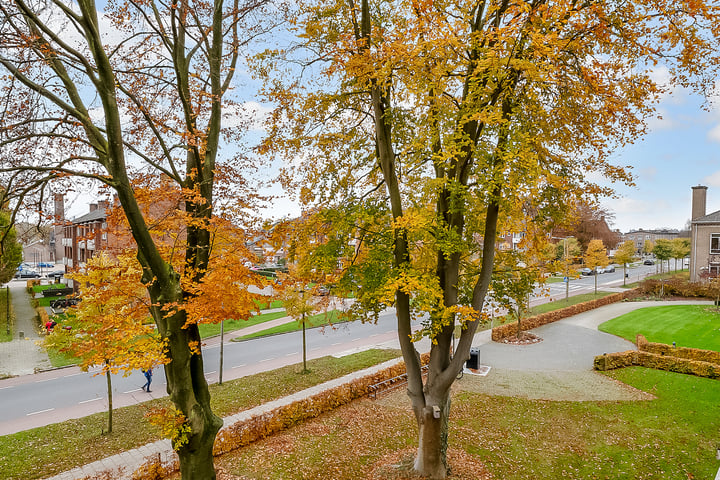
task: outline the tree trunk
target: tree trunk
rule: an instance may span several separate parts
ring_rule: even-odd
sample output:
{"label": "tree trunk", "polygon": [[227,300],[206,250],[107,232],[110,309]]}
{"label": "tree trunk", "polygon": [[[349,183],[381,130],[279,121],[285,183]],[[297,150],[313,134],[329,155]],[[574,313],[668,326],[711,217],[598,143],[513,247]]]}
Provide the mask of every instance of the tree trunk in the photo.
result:
{"label": "tree trunk", "polygon": [[450,406],[449,389],[444,394],[445,399],[436,405],[428,404],[425,408],[416,410],[416,418],[418,422],[419,429],[418,448],[414,466],[416,472],[433,480],[446,478],[448,470],[447,463],[447,456],[449,421]]}
{"label": "tree trunk", "polygon": [[[111,373],[109,369],[106,372],[107,385],[108,397],[108,434],[112,433],[113,408],[112,399],[113,397],[112,392]],[[106,365],[109,364],[106,360]]]}

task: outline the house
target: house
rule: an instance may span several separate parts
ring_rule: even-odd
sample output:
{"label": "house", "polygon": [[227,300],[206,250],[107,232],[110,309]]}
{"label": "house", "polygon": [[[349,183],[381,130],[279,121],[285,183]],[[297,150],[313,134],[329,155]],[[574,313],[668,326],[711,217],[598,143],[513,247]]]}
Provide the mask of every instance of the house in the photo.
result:
{"label": "house", "polygon": [[106,220],[108,204],[104,199],[96,203],[90,204],[88,213],[70,221],[66,221],[62,232],[63,264],[70,270],[80,267],[96,253],[109,247],[113,242],[113,236],[107,232],[107,224]]}
{"label": "house", "polygon": [[660,239],[673,240],[680,237],[680,231],[673,229],[659,229],[649,230],[638,229],[629,232],[623,235],[623,241],[633,241],[637,253],[643,252],[646,240],[655,244]]}
{"label": "house", "polygon": [[706,215],[706,205],[707,187],[699,185],[692,188],[691,225],[690,236],[691,242],[690,267],[690,281],[701,281],[708,277],[720,277],[720,210]]}

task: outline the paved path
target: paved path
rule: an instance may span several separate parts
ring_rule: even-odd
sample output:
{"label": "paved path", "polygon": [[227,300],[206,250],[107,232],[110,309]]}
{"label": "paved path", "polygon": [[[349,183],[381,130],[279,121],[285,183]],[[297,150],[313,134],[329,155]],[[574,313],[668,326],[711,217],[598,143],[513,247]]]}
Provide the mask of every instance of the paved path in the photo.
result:
{"label": "paved path", "polygon": [[39,327],[36,323],[35,318],[36,314],[30,303],[31,299],[26,289],[26,281],[12,281],[9,283],[11,300],[15,323],[15,337],[12,341],[0,343],[0,375],[21,375],[32,374],[37,370],[51,367],[47,353],[36,342],[43,337],[38,334]]}

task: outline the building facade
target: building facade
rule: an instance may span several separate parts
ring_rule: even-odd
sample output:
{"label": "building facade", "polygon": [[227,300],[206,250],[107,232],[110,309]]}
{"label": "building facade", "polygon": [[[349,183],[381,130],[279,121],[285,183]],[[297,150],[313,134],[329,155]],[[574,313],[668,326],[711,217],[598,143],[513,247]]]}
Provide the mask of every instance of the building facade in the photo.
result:
{"label": "building facade", "polygon": [[63,227],[61,243],[63,248],[63,262],[67,270],[79,268],[97,252],[107,248],[113,242],[107,231],[107,225],[106,218],[108,205],[107,201],[90,204],[90,211],[86,214],[71,221],[66,221]]}
{"label": "building facade", "polygon": [[630,240],[634,242],[636,250],[638,254],[643,252],[644,246],[646,241],[651,241],[654,245],[658,239],[662,239],[673,240],[679,237],[680,232],[678,230],[668,229],[645,230],[640,229],[631,231],[623,235],[623,240],[626,241]]}
{"label": "building facade", "polygon": [[690,281],[701,281],[709,277],[720,277],[720,210],[706,215],[707,187],[699,185],[692,188],[691,229],[690,234],[691,238],[690,277]]}

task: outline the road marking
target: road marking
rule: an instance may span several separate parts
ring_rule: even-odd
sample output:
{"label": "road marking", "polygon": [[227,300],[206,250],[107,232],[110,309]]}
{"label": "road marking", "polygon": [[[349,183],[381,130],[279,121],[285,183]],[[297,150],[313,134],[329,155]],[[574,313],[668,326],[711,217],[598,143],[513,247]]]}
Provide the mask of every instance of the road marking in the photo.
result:
{"label": "road marking", "polygon": [[247,366],[247,364],[240,364],[242,365],[237,365],[232,367],[233,369],[238,368],[242,368]]}
{"label": "road marking", "polygon": [[39,411],[29,413],[25,416],[30,416],[44,413],[49,412],[55,410],[54,408],[49,408],[51,409],[47,409]]}
{"label": "road marking", "polygon": [[321,350],[322,347],[316,347],[314,348],[313,348],[309,351],[313,352],[311,351],[316,351]]}
{"label": "road marking", "polygon": [[[87,400],[83,401],[80,401],[79,404],[83,404],[88,403],[95,401],[101,400],[103,398],[96,398]],[[123,392],[126,393],[131,393],[129,392]]]}
{"label": "road marking", "polygon": [[63,376],[63,378],[67,378],[76,376],[85,374],[83,373],[85,372],[78,372],[80,373],[71,374]]}
{"label": "road marking", "polygon": [[0,390],[11,388],[14,386],[7,386],[5,387],[0,387]]}
{"label": "road marking", "polygon": [[274,358],[267,358],[262,360],[259,360],[258,364],[259,363],[266,362],[274,360]]}
{"label": "road marking", "polygon": [[299,353],[300,352],[291,352],[293,353],[289,353],[285,355],[286,357],[290,357],[295,355]]}
{"label": "road marking", "polygon": [[47,379],[37,380],[33,383],[41,383],[51,381],[56,379],[52,378],[49,378]]}
{"label": "road marking", "polygon": [[369,338],[372,338],[381,336],[381,334],[373,334],[372,336],[371,334]]}
{"label": "road marking", "polygon": [[209,371],[211,372],[206,372],[205,375],[208,376],[206,375],[211,375],[217,373],[217,371]]}
{"label": "road marking", "polygon": [[141,389],[134,389],[132,390],[123,392],[123,394],[128,394],[137,392],[143,390]]}
{"label": "road marking", "polygon": [[338,343],[334,343],[330,346],[337,346],[342,344],[342,342],[336,342]]}

